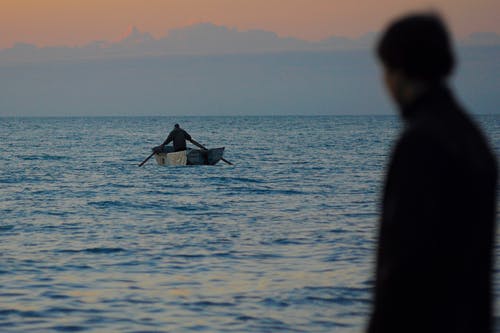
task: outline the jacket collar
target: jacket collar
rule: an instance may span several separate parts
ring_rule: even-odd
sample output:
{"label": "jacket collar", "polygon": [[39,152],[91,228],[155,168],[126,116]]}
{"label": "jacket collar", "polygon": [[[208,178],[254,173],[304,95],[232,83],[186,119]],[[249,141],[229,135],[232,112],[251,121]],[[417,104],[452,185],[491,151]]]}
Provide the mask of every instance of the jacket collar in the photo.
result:
{"label": "jacket collar", "polygon": [[[444,84],[440,83],[431,85],[411,102],[401,107],[402,118],[406,121],[410,121],[416,117],[421,113],[425,113],[431,111],[430,106],[445,100],[452,101],[452,95],[450,89]],[[437,110],[433,110],[434,113]]]}

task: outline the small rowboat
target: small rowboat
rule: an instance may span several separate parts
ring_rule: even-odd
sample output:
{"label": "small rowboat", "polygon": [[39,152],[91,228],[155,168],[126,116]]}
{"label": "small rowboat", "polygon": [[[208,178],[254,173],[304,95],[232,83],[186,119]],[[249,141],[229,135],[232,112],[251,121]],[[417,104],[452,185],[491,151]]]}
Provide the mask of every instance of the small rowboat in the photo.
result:
{"label": "small rowboat", "polygon": [[172,146],[164,146],[162,149],[158,147],[153,148],[155,159],[159,165],[177,166],[188,165],[216,165],[223,157],[225,147],[204,150],[202,149],[193,149],[189,148],[184,151],[174,152]]}

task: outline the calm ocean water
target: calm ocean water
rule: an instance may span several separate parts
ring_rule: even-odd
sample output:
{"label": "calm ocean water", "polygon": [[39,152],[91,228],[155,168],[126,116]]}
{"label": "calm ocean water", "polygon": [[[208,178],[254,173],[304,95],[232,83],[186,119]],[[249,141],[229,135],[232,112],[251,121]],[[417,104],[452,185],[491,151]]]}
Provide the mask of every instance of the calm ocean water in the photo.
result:
{"label": "calm ocean water", "polygon": [[[157,117],[129,118],[0,118],[0,331],[5,332],[279,332],[361,332],[366,323],[370,305],[379,193],[391,144],[401,125],[395,116],[329,117],[193,117],[179,118]],[[233,162],[235,166],[159,167],[153,159],[141,169],[136,166],[150,153],[150,148],[162,142],[175,122],[179,122],[196,140],[209,147],[226,146],[225,158]],[[500,148],[500,116],[478,117],[498,155]],[[500,308],[500,272],[497,268],[495,278],[497,313]]]}

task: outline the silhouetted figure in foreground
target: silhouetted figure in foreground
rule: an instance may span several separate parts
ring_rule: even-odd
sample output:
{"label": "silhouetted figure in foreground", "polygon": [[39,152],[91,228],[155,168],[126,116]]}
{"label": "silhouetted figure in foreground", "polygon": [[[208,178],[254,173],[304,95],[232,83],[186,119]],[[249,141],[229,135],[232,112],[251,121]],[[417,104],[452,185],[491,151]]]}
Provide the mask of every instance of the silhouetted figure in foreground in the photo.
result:
{"label": "silhouetted figure in foreground", "polygon": [[391,25],[380,40],[377,51],[384,68],[387,88],[399,108],[405,127],[393,151],[385,184],[379,233],[374,307],[368,329],[369,333],[416,332],[420,333],[493,332],[492,291],[493,249],[495,226],[497,173],[496,160],[479,129],[469,118],[455,99],[446,82],[454,67],[454,59],[447,31],[439,17],[432,14],[418,14],[400,19]]}
{"label": "silhouetted figure in foreground", "polygon": [[173,141],[173,145],[174,149],[175,152],[182,151],[186,150],[186,140],[189,140],[191,142],[192,138],[191,137],[186,131],[181,128],[180,128],[179,124],[175,124],[174,128],[169,134],[167,138],[161,146],[164,146],[168,144]]}

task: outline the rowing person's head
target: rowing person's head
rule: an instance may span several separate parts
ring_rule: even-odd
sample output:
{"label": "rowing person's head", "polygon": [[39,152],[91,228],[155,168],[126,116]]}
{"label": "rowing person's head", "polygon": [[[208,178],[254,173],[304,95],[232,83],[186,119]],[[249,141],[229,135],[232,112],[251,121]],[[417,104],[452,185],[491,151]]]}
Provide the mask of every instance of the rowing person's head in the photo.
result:
{"label": "rowing person's head", "polygon": [[175,128],[180,128],[179,124],[175,124],[174,127]]}
{"label": "rowing person's head", "polygon": [[378,44],[376,52],[384,68],[384,79],[390,94],[399,104],[404,104],[411,96],[411,90],[418,86],[427,86],[442,83],[451,75],[455,64],[454,57],[448,32],[442,19],[436,13],[418,13],[403,17],[392,22],[382,36]]}

